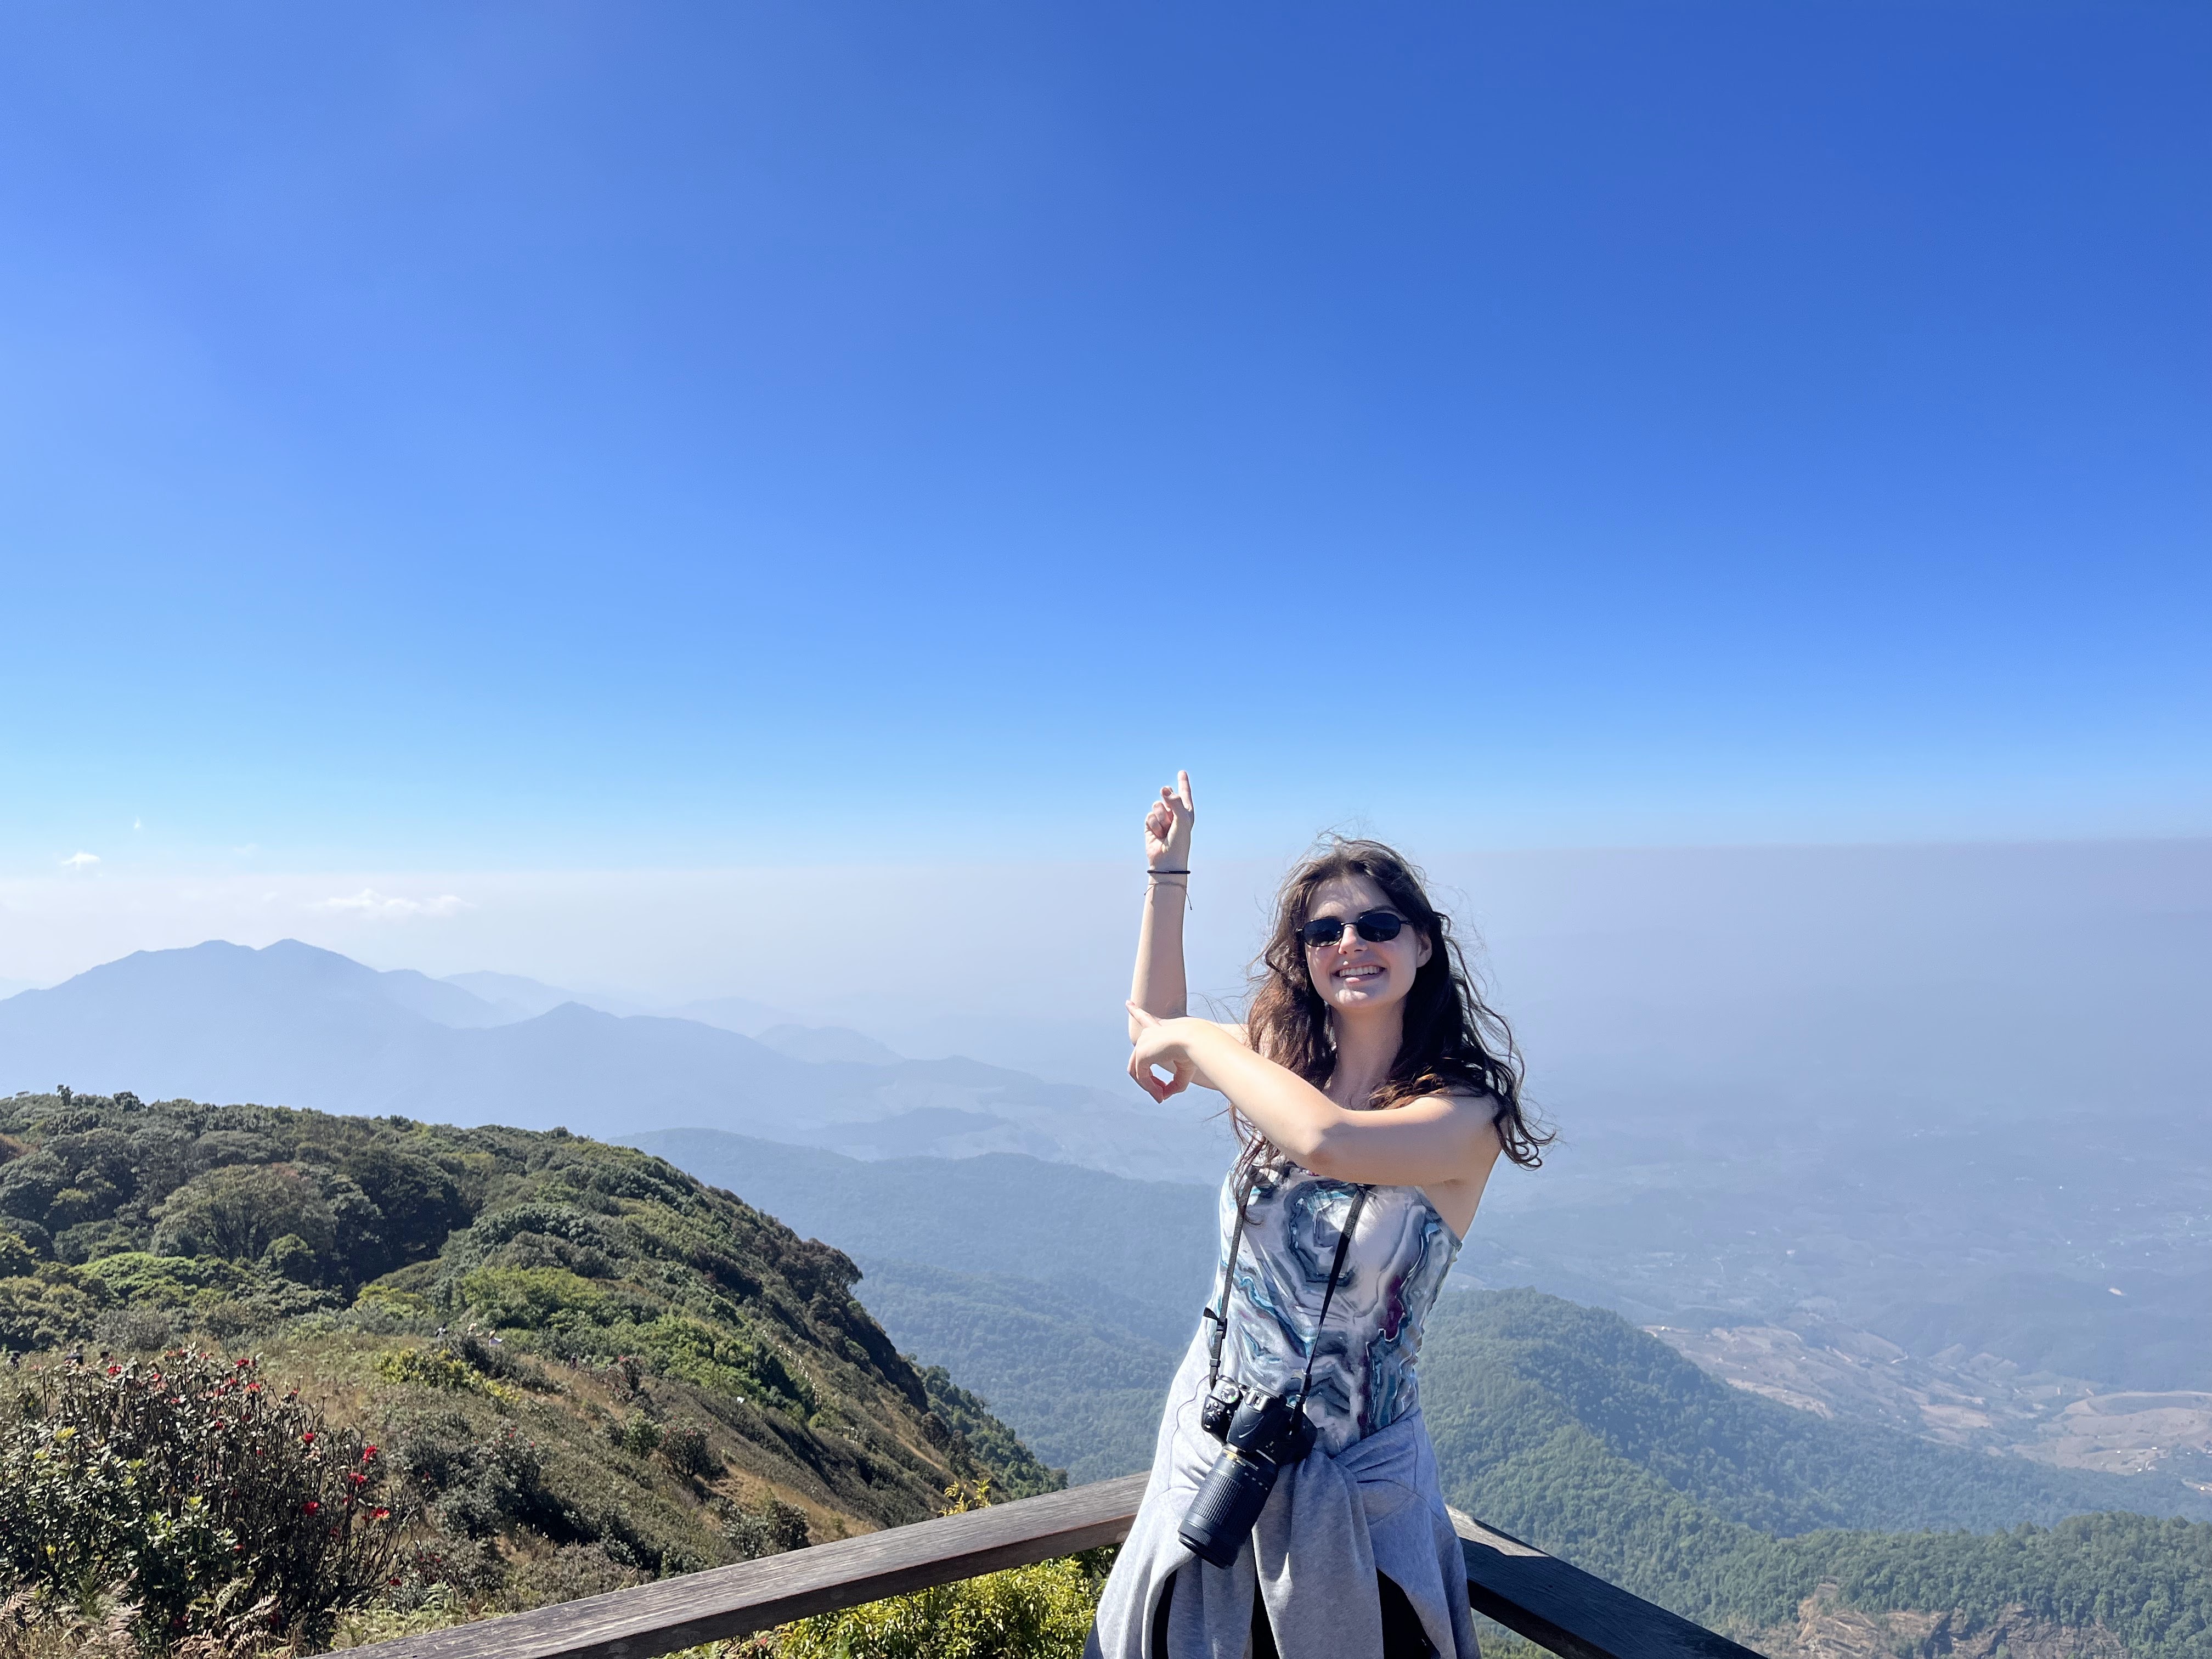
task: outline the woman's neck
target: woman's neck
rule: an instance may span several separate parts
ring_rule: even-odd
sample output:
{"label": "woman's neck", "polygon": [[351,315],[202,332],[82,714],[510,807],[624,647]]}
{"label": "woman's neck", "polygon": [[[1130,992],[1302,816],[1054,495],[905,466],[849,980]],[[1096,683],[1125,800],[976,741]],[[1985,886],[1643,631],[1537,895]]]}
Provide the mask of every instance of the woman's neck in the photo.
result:
{"label": "woman's neck", "polygon": [[1335,1065],[1326,1092],[1336,1104],[1349,1109],[1364,1109],[1376,1089],[1387,1079],[1402,1039],[1403,1006],[1395,1002],[1384,1008],[1359,1010],[1355,1013],[1331,1011],[1332,1032],[1335,1050]]}

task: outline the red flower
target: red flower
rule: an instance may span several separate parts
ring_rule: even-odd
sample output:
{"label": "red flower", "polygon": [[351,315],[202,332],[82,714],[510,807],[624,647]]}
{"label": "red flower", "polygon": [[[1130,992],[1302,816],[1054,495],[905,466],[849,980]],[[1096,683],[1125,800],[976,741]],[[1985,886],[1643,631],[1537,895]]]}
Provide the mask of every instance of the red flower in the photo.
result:
{"label": "red flower", "polygon": [[107,1369],[107,1375],[112,1376],[119,1375],[121,1367],[112,1364]]}
{"label": "red flower", "polygon": [[314,1431],[307,1431],[302,1433],[301,1437],[303,1443],[312,1444],[317,1437]]}
{"label": "red flower", "polygon": [[373,1444],[366,1445],[362,1453],[362,1461],[366,1462],[376,1456],[379,1452],[379,1448]]}
{"label": "red flower", "polygon": [[[391,1512],[388,1507],[379,1506],[373,1510],[373,1518],[378,1521],[385,1521],[390,1519]],[[396,1584],[398,1581],[395,1577],[392,1582]]]}
{"label": "red flower", "polygon": [[311,1515],[318,1513],[321,1507],[319,1502],[313,1500],[307,1500],[303,1506],[305,1513]]}

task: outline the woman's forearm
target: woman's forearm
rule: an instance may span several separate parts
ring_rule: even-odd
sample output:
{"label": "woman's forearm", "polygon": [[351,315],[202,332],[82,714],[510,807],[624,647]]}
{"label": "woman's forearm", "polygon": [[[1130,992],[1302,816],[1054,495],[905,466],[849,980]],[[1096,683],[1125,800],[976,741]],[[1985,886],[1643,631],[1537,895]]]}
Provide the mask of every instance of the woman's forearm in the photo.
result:
{"label": "woman's forearm", "polygon": [[[1158,1018],[1175,1018],[1187,1014],[1188,997],[1183,943],[1183,927],[1187,877],[1148,878],[1141,917],[1139,936],[1130,1000]],[[1134,1019],[1131,1023],[1131,1041],[1137,1036]]]}
{"label": "woman's forearm", "polygon": [[1205,1021],[1184,1021],[1176,1028],[1180,1047],[1204,1084],[1221,1092],[1279,1151],[1315,1175],[1352,1181],[1415,1184],[1463,1179],[1488,1167],[1498,1152],[1488,1111],[1437,1097],[1385,1111],[1346,1109],[1297,1074],[1255,1053],[1221,1027]]}
{"label": "woman's forearm", "polygon": [[1234,1040],[1219,1027],[1194,1028],[1183,1045],[1206,1085],[1224,1094],[1279,1150],[1304,1165],[1346,1114],[1314,1085]]}

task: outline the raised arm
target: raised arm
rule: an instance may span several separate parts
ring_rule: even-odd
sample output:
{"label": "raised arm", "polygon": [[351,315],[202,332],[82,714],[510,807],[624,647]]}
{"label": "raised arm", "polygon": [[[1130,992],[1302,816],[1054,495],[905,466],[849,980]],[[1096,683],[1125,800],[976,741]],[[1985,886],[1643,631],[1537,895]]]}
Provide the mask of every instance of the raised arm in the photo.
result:
{"label": "raised arm", "polygon": [[[1179,770],[1176,785],[1164,787],[1146,814],[1144,828],[1146,871],[1179,873],[1148,874],[1130,1000],[1136,1006],[1162,1019],[1183,1016],[1188,1007],[1182,936],[1194,810],[1188,774]],[[1139,1027],[1133,1014],[1129,1025],[1132,1043],[1137,1040]]]}

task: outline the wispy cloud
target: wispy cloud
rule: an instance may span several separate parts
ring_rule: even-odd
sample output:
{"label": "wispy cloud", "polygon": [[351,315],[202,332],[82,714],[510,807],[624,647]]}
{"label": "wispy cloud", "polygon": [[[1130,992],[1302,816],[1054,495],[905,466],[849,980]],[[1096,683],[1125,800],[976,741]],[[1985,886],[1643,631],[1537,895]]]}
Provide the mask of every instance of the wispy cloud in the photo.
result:
{"label": "wispy cloud", "polygon": [[309,908],[321,911],[353,914],[374,919],[402,919],[419,916],[447,917],[471,906],[457,896],[449,894],[421,900],[384,895],[373,889],[365,888],[356,895],[329,897],[310,905]]}
{"label": "wispy cloud", "polygon": [[84,851],[80,851],[60,861],[63,867],[81,872],[100,863],[100,860],[98,855]]}

